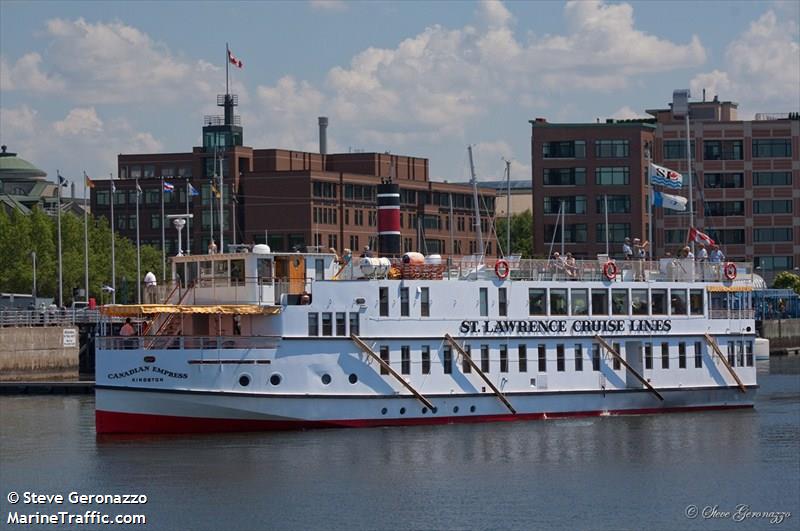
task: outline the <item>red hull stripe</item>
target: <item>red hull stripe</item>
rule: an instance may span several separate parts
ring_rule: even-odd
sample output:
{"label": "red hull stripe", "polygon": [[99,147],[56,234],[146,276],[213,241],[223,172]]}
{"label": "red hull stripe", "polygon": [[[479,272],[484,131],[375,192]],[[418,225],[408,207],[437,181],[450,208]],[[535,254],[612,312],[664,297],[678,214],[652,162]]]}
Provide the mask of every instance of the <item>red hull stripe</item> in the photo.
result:
{"label": "red hull stripe", "polygon": [[400,211],[399,206],[392,208],[386,208],[378,210],[378,232],[393,231],[400,231]]}
{"label": "red hull stripe", "polygon": [[290,421],[242,419],[226,419],[170,416],[102,411],[96,410],[96,430],[97,434],[178,433],[199,433],[246,432],[329,428],[428,425],[552,419],[601,416],[605,414],[616,415],[630,415],[701,411],[746,408],[752,408],[752,405],[735,404],[718,406],[694,406],[663,408],[650,408],[623,410],[542,413],[459,416],[434,416],[413,418],[371,419],[353,419],[318,421]]}

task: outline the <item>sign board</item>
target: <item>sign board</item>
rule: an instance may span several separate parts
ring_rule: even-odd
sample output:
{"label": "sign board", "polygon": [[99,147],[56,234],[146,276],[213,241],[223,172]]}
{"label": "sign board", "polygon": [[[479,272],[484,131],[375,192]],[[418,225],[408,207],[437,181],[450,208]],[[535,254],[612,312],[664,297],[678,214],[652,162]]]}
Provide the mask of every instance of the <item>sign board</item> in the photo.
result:
{"label": "sign board", "polygon": [[66,328],[68,329],[63,329],[63,333],[62,344],[63,347],[73,347],[77,346],[77,330],[73,328]]}

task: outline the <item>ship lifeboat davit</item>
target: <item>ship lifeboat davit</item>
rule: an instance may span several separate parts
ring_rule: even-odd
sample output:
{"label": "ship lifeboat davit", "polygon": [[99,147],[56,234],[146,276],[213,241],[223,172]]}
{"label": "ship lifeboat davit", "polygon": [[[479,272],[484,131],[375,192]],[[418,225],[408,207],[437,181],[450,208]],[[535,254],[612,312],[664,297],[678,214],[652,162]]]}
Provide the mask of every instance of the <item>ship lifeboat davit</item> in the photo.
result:
{"label": "ship lifeboat davit", "polygon": [[389,259],[384,257],[378,258],[372,258],[364,257],[360,259],[359,267],[363,275],[370,277],[384,277],[388,272],[391,267],[391,263]]}
{"label": "ship lifeboat davit", "polygon": [[423,254],[416,252],[408,252],[402,255],[402,261],[404,265],[425,265],[425,258]]}

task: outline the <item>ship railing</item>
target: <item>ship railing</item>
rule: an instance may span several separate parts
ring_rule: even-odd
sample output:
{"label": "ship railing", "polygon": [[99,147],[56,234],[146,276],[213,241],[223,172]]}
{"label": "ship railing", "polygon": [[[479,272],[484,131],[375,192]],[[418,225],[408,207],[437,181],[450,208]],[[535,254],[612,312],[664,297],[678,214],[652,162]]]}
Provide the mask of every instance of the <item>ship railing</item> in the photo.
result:
{"label": "ship railing", "polygon": [[709,318],[714,319],[755,319],[755,309],[709,309]]}
{"label": "ship railing", "polygon": [[191,292],[188,297],[182,297],[183,304],[207,304],[211,301],[218,304],[280,304],[284,294],[295,294],[298,298],[303,290],[311,295],[313,287],[313,278],[290,279],[285,277],[263,276],[233,277],[225,275],[205,276],[193,279],[193,285],[187,289]]}
{"label": "ship railing", "polygon": [[[557,259],[528,259],[509,262],[510,278],[516,280],[547,281],[618,281],[679,282],[722,282],[730,284],[751,284],[753,280],[753,265],[749,262],[729,262],[721,263],[699,262],[689,259],[667,258],[653,261],[643,260],[611,260],[613,267],[605,265],[610,261],[602,260],[577,260],[573,262]],[[476,274],[480,278],[490,278],[495,276],[495,266],[500,259],[486,259],[481,263],[466,261],[456,262],[450,276],[457,278],[474,278]],[[729,264],[735,268],[735,275],[732,280],[725,276],[733,271]]]}
{"label": "ship railing", "polygon": [[69,326],[84,323],[95,323],[99,321],[100,315],[98,310],[91,310],[83,308],[73,308],[75,309],[53,310],[0,310],[0,327],[23,327],[46,326]]}
{"label": "ship railing", "polygon": [[130,336],[124,337],[116,336],[96,337],[97,349],[104,350],[229,350],[276,348],[280,340],[279,336]]}

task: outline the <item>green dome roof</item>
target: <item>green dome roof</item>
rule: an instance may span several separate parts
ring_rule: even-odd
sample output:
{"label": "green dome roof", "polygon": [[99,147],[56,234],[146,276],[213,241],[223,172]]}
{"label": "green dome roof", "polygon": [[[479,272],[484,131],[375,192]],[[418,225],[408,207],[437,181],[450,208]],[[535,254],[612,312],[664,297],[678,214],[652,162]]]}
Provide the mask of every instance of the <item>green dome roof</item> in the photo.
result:
{"label": "green dome roof", "polygon": [[25,160],[16,156],[16,153],[11,153],[6,151],[6,146],[2,146],[2,152],[0,152],[0,180],[4,179],[9,180],[15,179],[30,180],[34,179],[37,180],[44,179],[47,173]]}

